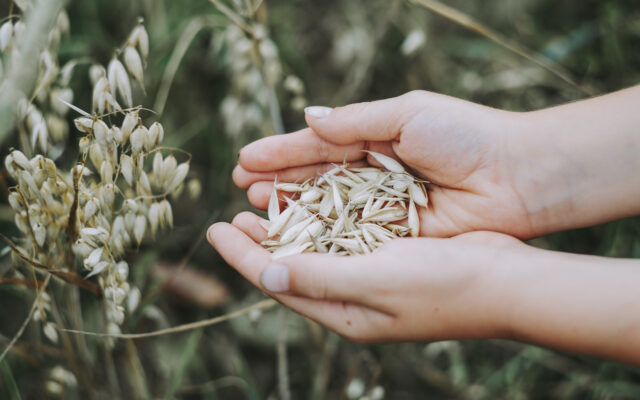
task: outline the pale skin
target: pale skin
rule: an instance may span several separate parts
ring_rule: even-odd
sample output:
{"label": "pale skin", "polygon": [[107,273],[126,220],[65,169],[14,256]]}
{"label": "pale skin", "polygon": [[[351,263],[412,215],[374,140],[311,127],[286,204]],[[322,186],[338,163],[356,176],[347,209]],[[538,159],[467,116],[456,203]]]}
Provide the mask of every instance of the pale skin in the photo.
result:
{"label": "pale skin", "polygon": [[428,92],[412,92],[396,98],[330,109],[313,107],[305,117],[310,128],[287,135],[264,138],[243,148],[233,176],[237,186],[248,190],[249,201],[259,209],[266,209],[274,177],[281,181],[299,181],[342,161],[377,164],[362,149],[383,153],[402,161],[414,174],[429,180],[430,208],[421,211],[421,238],[394,240],[370,255],[347,257],[318,254],[301,254],[271,262],[270,254],[259,245],[266,235],[254,213],[240,213],[231,224],[219,223],[209,228],[208,239],[225,260],[255,285],[284,304],[352,340],[370,342],[419,341],[470,338],[508,338],[640,365],[640,261],[568,254],[537,249],[518,240],[571,228],[583,227],[640,213],[640,112],[640,86],[603,96],[550,109],[524,113],[507,112]]}

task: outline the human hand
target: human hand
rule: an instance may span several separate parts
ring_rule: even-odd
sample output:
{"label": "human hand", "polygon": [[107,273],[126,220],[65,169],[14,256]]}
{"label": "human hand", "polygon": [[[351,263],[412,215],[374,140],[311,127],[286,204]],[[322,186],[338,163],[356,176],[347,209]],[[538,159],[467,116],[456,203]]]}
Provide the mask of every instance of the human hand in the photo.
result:
{"label": "human hand", "polygon": [[208,239],[226,261],[252,283],[283,304],[351,340],[364,342],[425,341],[470,338],[492,338],[515,339],[580,353],[615,359],[640,366],[640,295],[637,289],[640,273],[638,260],[611,259],[554,252],[532,248],[509,236],[487,232],[472,232],[452,238],[404,238],[389,241],[371,254],[355,256],[337,256],[328,254],[308,253],[282,258],[272,263],[270,253],[259,245],[266,235],[255,214],[244,212],[235,217],[233,224],[219,223],[209,228]]}
{"label": "human hand", "polygon": [[310,128],[286,135],[268,137],[250,144],[240,151],[238,165],[232,174],[238,187],[248,188],[249,201],[259,209],[266,209],[274,177],[283,182],[303,180],[331,168],[331,163],[351,162],[362,163],[366,157],[371,164],[378,164],[362,150],[369,150],[385,154],[403,162],[419,176],[432,182],[429,186],[430,205],[428,209],[420,209],[421,231],[422,236],[446,237],[476,230],[493,230],[521,237],[531,237],[535,233],[522,197],[513,182],[511,159],[507,154],[506,136],[519,128],[518,114],[497,110],[449,97],[427,92],[411,92],[400,97],[368,103],[361,103],[333,109],[312,107],[306,116]]}
{"label": "human hand", "polygon": [[226,261],[252,283],[285,305],[354,341],[384,341],[431,340],[459,338],[505,337],[504,302],[500,295],[502,281],[493,274],[496,258],[513,248],[524,247],[523,243],[504,235],[485,232],[470,233],[451,239],[422,238],[393,240],[387,243],[373,254],[348,257],[323,254],[304,254],[283,258],[272,264],[270,253],[258,244],[267,237],[265,231],[258,223],[260,218],[253,213],[245,212],[237,215],[232,224],[218,223],[209,229],[208,239]]}

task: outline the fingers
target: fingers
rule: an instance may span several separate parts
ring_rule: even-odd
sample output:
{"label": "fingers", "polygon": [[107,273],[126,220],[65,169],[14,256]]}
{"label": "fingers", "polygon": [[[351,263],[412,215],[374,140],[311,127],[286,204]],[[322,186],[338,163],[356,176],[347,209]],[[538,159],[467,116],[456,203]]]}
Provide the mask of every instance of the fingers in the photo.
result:
{"label": "fingers", "polygon": [[242,231],[254,241],[257,243],[259,243],[267,239],[267,233],[263,227],[258,223],[263,219],[253,213],[249,212],[242,212],[235,216],[231,224],[236,227]]}
{"label": "fingers", "polygon": [[404,124],[417,112],[421,111],[424,92],[411,92],[398,97],[377,101],[353,104],[332,109],[324,107],[309,107],[305,110],[307,123],[320,137],[332,143],[343,144],[356,143],[360,141],[388,141],[397,139]]}
{"label": "fingers", "polygon": [[[237,165],[233,172],[233,179],[235,184],[244,190],[254,183],[260,181],[269,181],[273,182],[276,176],[279,182],[300,182],[310,178],[315,177],[330,170],[343,161],[333,163],[321,163],[283,169],[272,171],[256,172],[246,170],[242,165]],[[362,167],[368,165],[363,161],[356,161],[348,164],[351,167]],[[362,153],[363,158],[366,153]]]}
{"label": "fingers", "polygon": [[210,244],[214,247],[227,263],[233,267],[247,279],[256,286],[260,287],[259,277],[265,266],[269,264],[270,258],[270,253],[254,241],[244,232],[231,224],[225,223],[216,223],[209,228],[207,235]]}
{"label": "fingers", "polygon": [[239,156],[239,163],[246,171],[261,172],[266,172],[318,163],[352,161],[364,158],[365,154],[361,151],[364,147],[364,143],[344,143],[340,145],[329,142],[323,139],[311,130],[307,128],[290,134],[270,136],[251,143],[241,150]]}
{"label": "fingers", "polygon": [[326,254],[307,253],[276,260],[269,264],[263,272],[261,278],[261,282],[264,288],[270,292],[291,294],[297,296],[323,300],[347,301],[366,304],[372,289],[367,279],[370,274],[364,264],[365,256],[344,257]]}
{"label": "fingers", "polygon": [[270,262],[271,254],[255,242],[265,237],[263,228],[258,225],[259,217],[250,213],[240,213],[234,220],[233,225],[222,223],[215,224],[209,229],[208,239],[226,261],[256,286],[273,293],[280,293],[323,300],[365,302],[368,294],[371,290],[365,278],[368,274],[365,257],[344,257],[322,254],[301,254]]}
{"label": "fingers", "polygon": [[247,192],[247,195],[250,203],[255,207],[262,210],[266,210],[268,206],[269,201],[271,192],[273,187],[273,182],[256,182],[250,186]]}
{"label": "fingers", "polygon": [[[335,272],[330,274],[331,278],[323,282],[337,289],[326,291],[311,282],[320,282],[316,277],[311,281],[302,272],[302,268],[292,267],[291,282],[293,290],[285,293],[270,293],[276,300],[302,314],[353,340],[366,341],[375,340],[378,333],[393,320],[393,316],[354,303],[345,303],[346,299],[324,301],[326,297],[346,291],[344,284],[338,286],[341,277],[336,276]],[[233,220],[238,227],[225,223],[214,224],[209,230],[207,235],[210,242],[218,251],[228,264],[232,266],[254,285],[264,289],[260,279],[263,270],[270,260],[270,254],[253,240],[260,238],[257,222],[260,218],[250,213],[241,213]],[[298,265],[317,266],[317,261],[309,264],[305,260],[292,257],[288,262],[294,262]],[[302,297],[307,292],[317,297],[313,298]],[[350,277],[348,281],[353,285],[354,281]],[[332,257],[328,256],[326,260],[331,261]]]}

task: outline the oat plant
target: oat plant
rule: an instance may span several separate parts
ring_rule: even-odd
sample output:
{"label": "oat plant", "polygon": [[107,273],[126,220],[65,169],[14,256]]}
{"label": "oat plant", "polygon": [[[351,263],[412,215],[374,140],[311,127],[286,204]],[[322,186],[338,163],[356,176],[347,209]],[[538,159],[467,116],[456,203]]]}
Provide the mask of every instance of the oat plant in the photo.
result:
{"label": "oat plant", "polygon": [[[20,285],[34,288],[38,295],[28,319],[38,323],[51,346],[61,346],[71,372],[59,364],[53,369],[45,386],[51,394],[62,394],[65,388],[91,377],[86,368],[92,359],[82,338],[68,336],[61,328],[82,329],[84,318],[78,288],[88,289],[100,301],[102,330],[118,334],[127,315],[135,310],[142,294],[129,280],[129,260],[145,240],[153,240],[160,230],[173,227],[173,213],[170,198],[181,195],[189,169],[189,154],[161,146],[165,131],[159,122],[145,123],[143,117],[151,114],[134,102],[134,94],[144,93],[144,68],[149,51],[149,39],[142,20],[132,31],[121,48],[117,49],[107,67],[93,62],[88,70],[92,85],[92,103],[86,107],[73,104],[73,91],[68,87],[72,75],[83,62],[74,59],[60,68],[55,58],[61,36],[69,34],[69,20],[64,10],[58,15],[45,49],[41,53],[36,85],[32,93],[20,93],[14,130],[22,139],[23,149],[14,149],[3,159],[7,174],[13,182],[8,199],[20,237],[13,238],[1,237],[11,248],[12,267],[9,279]],[[19,17],[10,17],[0,28],[0,51],[19,52],[21,37],[28,28]],[[80,114],[73,120],[74,136],[79,136],[76,161],[70,168],[55,160],[64,151],[75,151],[64,147],[69,129],[65,117],[68,112]],[[22,328],[0,357],[0,362],[22,332]],[[112,339],[106,342],[107,352],[116,344]],[[13,62],[21,58],[12,55]]]}

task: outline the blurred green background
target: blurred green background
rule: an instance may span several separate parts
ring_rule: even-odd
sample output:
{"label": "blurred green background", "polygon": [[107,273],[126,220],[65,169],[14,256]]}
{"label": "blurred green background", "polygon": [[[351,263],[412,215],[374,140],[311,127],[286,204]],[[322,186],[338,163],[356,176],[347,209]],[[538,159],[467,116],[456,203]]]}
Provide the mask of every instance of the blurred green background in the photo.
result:
{"label": "blurred green background", "polygon": [[[522,111],[538,109],[584,98],[586,94],[526,59],[457,24],[418,5],[404,0],[352,0],[348,1],[266,0],[252,17],[245,12],[245,0],[225,4],[264,27],[265,43],[261,59],[243,58],[243,35],[207,0],[71,0],[67,6],[73,35],[62,42],[59,63],[87,56],[106,65],[114,48],[120,46],[141,16],[152,39],[146,75],[147,94],[135,97],[145,106],[156,109],[167,100],[160,118],[165,127],[167,145],[183,148],[193,154],[191,174],[202,181],[202,194],[196,199],[181,199],[174,208],[176,229],[143,247],[131,262],[133,276],[145,295],[158,288],[168,270],[186,263],[182,279],[153,293],[145,307],[125,321],[123,332],[147,331],[215,316],[262,299],[262,295],[226,265],[204,240],[204,231],[212,221],[230,221],[238,211],[252,209],[243,193],[229,179],[240,147],[277,129],[279,116],[287,133],[305,126],[301,108],[306,104],[333,106],[394,96],[418,88],[455,96],[494,107]],[[118,398],[252,399],[279,398],[277,347],[286,321],[286,346],[291,399],[319,399],[374,398],[383,387],[386,399],[544,399],[640,399],[640,371],[620,364],[507,341],[476,341],[371,345],[350,343],[295,315],[272,310],[205,329],[154,338],[118,342],[109,361],[99,338],[86,338],[95,358],[91,360],[92,380],[64,392],[64,398]],[[447,4],[568,69],[576,81],[602,94],[636,84],[640,77],[640,3],[633,1],[488,0],[471,2],[449,0]],[[28,329],[20,343],[0,366],[0,398],[53,398],[44,385],[52,366],[70,366],[57,349],[40,340],[36,329]],[[537,246],[565,251],[620,257],[640,257],[640,222],[635,217],[596,227],[560,233],[530,241]],[[33,292],[0,284],[0,345],[3,349],[28,312]],[[76,104],[91,104],[91,91],[86,66],[80,66],[72,81]],[[2,205],[2,232],[16,233],[9,210]],[[116,366],[117,391],[104,376],[109,362]],[[87,328],[92,328],[90,315],[97,307],[85,293]],[[255,76],[259,63],[269,79],[256,83]],[[9,271],[9,256],[0,260],[1,273]],[[2,156],[18,141],[10,139],[3,144]],[[8,12],[8,1],[0,2],[0,15]],[[62,158],[71,163],[76,155],[70,150]],[[196,290],[189,287],[196,281],[206,282]]]}

